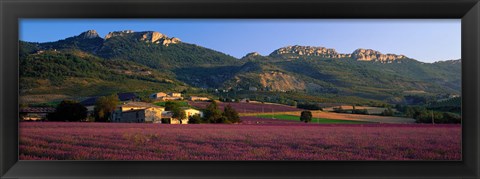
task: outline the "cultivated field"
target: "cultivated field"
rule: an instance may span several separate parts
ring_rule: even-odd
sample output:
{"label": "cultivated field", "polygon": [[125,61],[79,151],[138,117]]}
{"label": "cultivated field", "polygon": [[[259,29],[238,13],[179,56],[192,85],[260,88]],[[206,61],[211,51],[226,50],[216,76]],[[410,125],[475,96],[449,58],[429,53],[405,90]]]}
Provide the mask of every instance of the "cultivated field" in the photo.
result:
{"label": "cultivated field", "polygon": [[[373,122],[368,122],[356,120],[345,120],[341,119],[341,120],[336,119],[316,118],[311,118],[313,119],[309,122],[312,124],[366,124],[371,123]],[[257,115],[256,117],[264,118],[269,119],[285,120],[292,121],[300,121],[300,116],[298,115],[294,115],[276,114],[265,114],[261,115]]]}
{"label": "cultivated field", "polygon": [[[355,109],[360,110],[365,109],[367,110],[369,114],[381,114],[386,108],[379,107],[361,106],[355,106]],[[353,106],[349,105],[343,105],[339,106],[333,107],[323,108],[323,111],[327,111],[332,112],[336,110],[333,108],[337,108],[340,107],[344,110],[352,110],[353,108]],[[394,111],[396,111],[396,109],[391,109]]]}
{"label": "cultivated field", "polygon": [[[356,114],[340,113],[331,112],[317,111],[312,111],[312,117],[314,118],[331,119],[339,120],[358,121],[369,122],[380,123],[401,124],[415,124],[415,119],[410,118],[398,117],[387,116],[369,115]],[[275,114],[279,115],[287,115],[300,116],[301,112],[280,112]],[[259,114],[261,115],[265,115],[266,114]]]}
{"label": "cultivated field", "polygon": [[[261,119],[253,117],[246,117],[243,124],[238,125],[230,124],[169,125],[134,123],[122,123],[24,122],[20,122],[20,160],[27,160],[461,160],[461,125],[387,124],[307,124],[291,121],[282,121],[283,123],[269,123],[275,119]],[[262,125],[257,125],[259,121],[263,121]]]}
{"label": "cultivated field", "polygon": [[[292,106],[283,105],[279,104],[267,103],[264,104],[260,103],[256,103],[252,102],[248,103],[230,103],[218,102],[219,109],[223,109],[226,105],[230,104],[237,112],[242,113],[254,113],[275,112],[280,112],[297,111],[301,111],[303,110]],[[201,108],[206,108],[206,106],[211,103],[209,102],[191,102],[190,100],[189,104],[196,107]]]}
{"label": "cultivated field", "polygon": [[[218,102],[219,109],[223,109],[227,104],[229,104],[242,116],[257,116],[261,115],[265,116],[272,115],[288,115],[299,116],[304,109],[300,109],[295,107],[284,105],[268,103],[262,104],[262,103],[226,103]],[[395,117],[388,116],[368,115],[354,114],[342,113],[338,113],[326,111],[312,111],[313,117],[316,118],[338,120],[356,121],[363,122],[383,123],[398,124],[411,124],[415,123],[415,120],[411,118]],[[211,102],[191,102],[190,100],[189,104],[198,108],[205,108]],[[367,107],[360,107],[357,109],[367,109],[372,110],[383,111],[385,108]],[[347,109],[352,106],[343,106]]]}

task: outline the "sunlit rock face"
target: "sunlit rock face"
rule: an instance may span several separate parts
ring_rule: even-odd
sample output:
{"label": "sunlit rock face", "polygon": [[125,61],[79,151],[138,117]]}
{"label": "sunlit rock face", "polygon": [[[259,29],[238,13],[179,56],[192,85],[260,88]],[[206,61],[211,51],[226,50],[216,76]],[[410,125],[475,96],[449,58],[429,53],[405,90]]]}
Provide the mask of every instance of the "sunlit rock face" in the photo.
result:
{"label": "sunlit rock face", "polygon": [[353,58],[359,61],[376,61],[384,63],[389,63],[393,61],[399,60],[405,58],[405,56],[404,55],[388,54],[383,54],[377,51],[370,49],[357,49],[351,54],[352,58]]}
{"label": "sunlit rock face", "polygon": [[181,42],[182,41],[178,38],[172,37],[174,38],[170,38],[166,35],[159,32],[153,31],[135,32],[131,30],[125,30],[121,31],[117,31],[111,32],[106,35],[105,39],[109,39],[115,37],[132,35],[135,39],[149,43],[161,44],[162,45],[167,46],[171,44],[176,44]]}

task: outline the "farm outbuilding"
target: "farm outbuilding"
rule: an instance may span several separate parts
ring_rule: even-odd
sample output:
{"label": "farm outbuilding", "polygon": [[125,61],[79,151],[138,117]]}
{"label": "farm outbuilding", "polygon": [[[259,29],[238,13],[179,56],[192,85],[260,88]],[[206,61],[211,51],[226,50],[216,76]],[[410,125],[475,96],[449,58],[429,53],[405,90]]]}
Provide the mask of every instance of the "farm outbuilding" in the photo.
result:
{"label": "farm outbuilding", "polygon": [[167,93],[161,92],[157,92],[159,93],[154,93],[149,96],[151,99],[159,99],[163,97],[166,97],[167,95]]}
{"label": "farm outbuilding", "polygon": [[166,109],[163,107],[157,106],[149,103],[139,102],[129,102],[122,105],[119,105],[116,110],[112,113],[112,122],[132,122],[143,123],[141,122],[150,123],[160,123],[162,118],[162,112]]}

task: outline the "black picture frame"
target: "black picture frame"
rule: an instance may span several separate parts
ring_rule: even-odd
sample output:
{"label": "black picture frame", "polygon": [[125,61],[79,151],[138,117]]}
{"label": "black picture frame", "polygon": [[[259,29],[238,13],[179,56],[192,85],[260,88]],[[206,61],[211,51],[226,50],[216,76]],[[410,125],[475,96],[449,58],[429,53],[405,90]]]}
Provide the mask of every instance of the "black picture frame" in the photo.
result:
{"label": "black picture frame", "polygon": [[[93,0],[0,0],[1,31],[0,90],[0,178],[196,178],[365,178],[480,178],[480,125],[479,121],[480,111],[480,71],[480,4],[478,0],[299,0],[158,0],[126,1]],[[452,18],[461,19],[462,35],[462,121],[462,161],[350,161],[214,161],[65,161],[18,161],[18,29],[18,18],[351,18],[355,19],[364,18],[416,18],[436,19],[443,18]]]}

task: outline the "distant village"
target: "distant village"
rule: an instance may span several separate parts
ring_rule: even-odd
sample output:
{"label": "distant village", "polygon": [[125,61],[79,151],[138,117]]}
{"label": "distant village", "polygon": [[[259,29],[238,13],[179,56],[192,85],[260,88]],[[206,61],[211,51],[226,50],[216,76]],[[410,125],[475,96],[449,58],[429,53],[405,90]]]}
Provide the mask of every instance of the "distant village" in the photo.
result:
{"label": "distant village", "polygon": [[[121,104],[117,105],[115,109],[111,114],[110,118],[110,122],[123,123],[148,123],[171,124],[188,124],[188,118],[197,115],[200,117],[204,117],[204,113],[200,110],[189,107],[180,107],[181,110],[185,111],[184,117],[178,117],[182,120],[174,119],[173,111],[166,111],[164,107],[154,104],[156,102],[180,101],[180,100],[184,101],[184,98],[181,93],[175,92],[166,93],[164,92],[158,92],[149,95],[150,100],[154,103],[141,102],[139,97],[134,93],[116,93]],[[53,113],[57,110],[52,107],[20,107],[20,121],[38,121],[45,120],[49,114]],[[89,116],[92,116],[94,112],[96,103],[100,96],[96,97],[90,97],[80,102],[80,104],[86,108]],[[209,97],[191,96],[186,100],[191,101],[211,101]]]}

